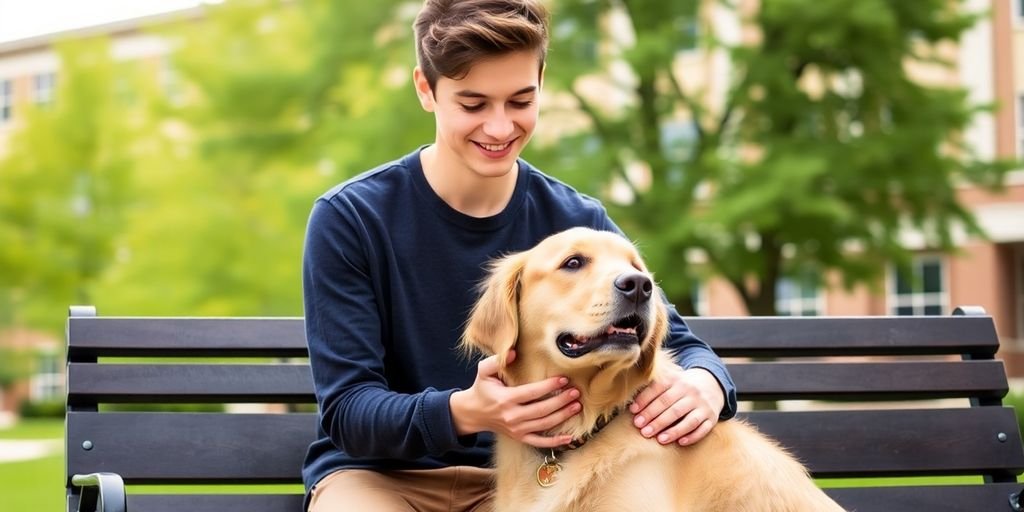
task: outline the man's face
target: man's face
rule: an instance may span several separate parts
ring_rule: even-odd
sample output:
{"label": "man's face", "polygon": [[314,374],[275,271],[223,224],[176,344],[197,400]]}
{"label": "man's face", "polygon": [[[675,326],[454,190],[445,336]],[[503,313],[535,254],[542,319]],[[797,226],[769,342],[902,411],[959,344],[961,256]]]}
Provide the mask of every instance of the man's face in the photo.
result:
{"label": "man's face", "polygon": [[526,51],[512,53],[483,60],[473,65],[466,76],[458,80],[440,77],[433,92],[422,75],[417,69],[416,78],[417,91],[424,109],[435,113],[436,131],[436,144],[440,163],[445,166],[456,166],[482,177],[499,177],[508,174],[515,166],[515,162],[532,135],[537,124],[540,81],[540,60],[535,52]]}

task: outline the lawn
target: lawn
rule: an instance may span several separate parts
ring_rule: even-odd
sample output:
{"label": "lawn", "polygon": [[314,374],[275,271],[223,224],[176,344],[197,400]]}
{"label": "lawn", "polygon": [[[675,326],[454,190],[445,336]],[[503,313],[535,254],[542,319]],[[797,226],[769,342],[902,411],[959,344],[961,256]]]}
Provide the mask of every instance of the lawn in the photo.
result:
{"label": "lawn", "polygon": [[[55,511],[64,509],[63,454],[59,453],[41,459],[4,463],[0,463],[0,487],[4,496],[4,510],[17,511]],[[61,440],[63,436],[63,420],[23,420],[12,428],[0,429],[0,439],[50,439]]]}
{"label": "lawn", "polygon": [[5,429],[0,427],[0,439],[63,439],[63,434],[64,424],[62,419],[22,419],[13,426]]}

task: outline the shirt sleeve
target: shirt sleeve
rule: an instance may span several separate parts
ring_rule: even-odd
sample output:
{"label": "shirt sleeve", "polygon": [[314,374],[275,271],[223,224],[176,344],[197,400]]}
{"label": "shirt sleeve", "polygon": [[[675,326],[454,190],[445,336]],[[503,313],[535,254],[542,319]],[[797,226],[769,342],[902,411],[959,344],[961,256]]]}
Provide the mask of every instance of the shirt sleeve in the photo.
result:
{"label": "shirt sleeve", "polygon": [[[676,363],[684,369],[701,368],[715,376],[723,392],[725,402],[719,416],[720,421],[734,417],[737,411],[736,387],[724,363],[711,347],[692,332],[678,313],[674,305],[670,303],[665,295],[660,293],[668,311],[669,329],[663,347],[673,353]],[[595,225],[599,229],[615,232],[625,237],[625,235],[602,208]]]}
{"label": "shirt sleeve", "polygon": [[410,460],[427,455],[439,455],[456,448],[471,445],[473,436],[457,437],[450,412],[449,397],[454,390],[438,390],[430,388],[415,394],[398,393],[389,389],[384,367],[383,319],[367,256],[371,251],[358,218],[347,210],[342,198],[335,196],[334,200],[320,199],[315,203],[308,222],[303,259],[303,290],[305,314],[305,328],[314,385],[320,413],[320,426],[338,448],[351,456]]}

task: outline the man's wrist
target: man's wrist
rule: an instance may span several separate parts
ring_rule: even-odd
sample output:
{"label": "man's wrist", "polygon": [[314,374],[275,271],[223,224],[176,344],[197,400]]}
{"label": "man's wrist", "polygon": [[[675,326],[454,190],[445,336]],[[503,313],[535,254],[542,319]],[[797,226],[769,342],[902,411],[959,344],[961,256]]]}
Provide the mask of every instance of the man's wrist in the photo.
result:
{"label": "man's wrist", "polygon": [[462,436],[479,433],[481,429],[475,427],[472,417],[472,409],[468,404],[469,399],[471,398],[467,390],[459,390],[452,393],[449,398],[449,407],[453,422],[457,435]]}
{"label": "man's wrist", "polygon": [[702,394],[708,400],[713,412],[717,415],[721,413],[725,406],[725,395],[723,387],[716,376],[711,371],[701,367],[693,367],[684,371],[690,373],[694,378],[693,382],[698,386]]}

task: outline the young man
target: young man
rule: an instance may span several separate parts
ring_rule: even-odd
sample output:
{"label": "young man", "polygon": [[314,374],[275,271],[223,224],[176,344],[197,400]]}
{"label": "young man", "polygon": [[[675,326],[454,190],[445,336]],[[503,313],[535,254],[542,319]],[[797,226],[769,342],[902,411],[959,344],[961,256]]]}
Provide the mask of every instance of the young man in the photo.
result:
{"label": "young man", "polygon": [[[489,259],[528,248],[549,235],[576,226],[619,231],[598,202],[549,177],[518,158],[536,128],[548,35],[547,12],[537,0],[427,0],[415,23],[418,63],[414,73],[416,93],[424,109],[435,116],[435,142],[337,186],[316,200],[309,222],[304,259],[304,291],[307,339],[320,413],[319,439],[311,445],[303,469],[311,512],[444,510],[489,511],[491,432],[500,432],[542,449],[568,444],[570,438],[542,434],[579,411],[574,384],[558,377],[517,387],[506,387],[498,378],[495,356],[472,366],[455,349]],[[721,361],[673,312],[669,346],[677,350],[680,369],[664,381],[654,383],[639,394],[631,410],[640,435],[652,438],[650,442],[692,444],[705,436],[717,422],[735,414],[735,389]]]}

